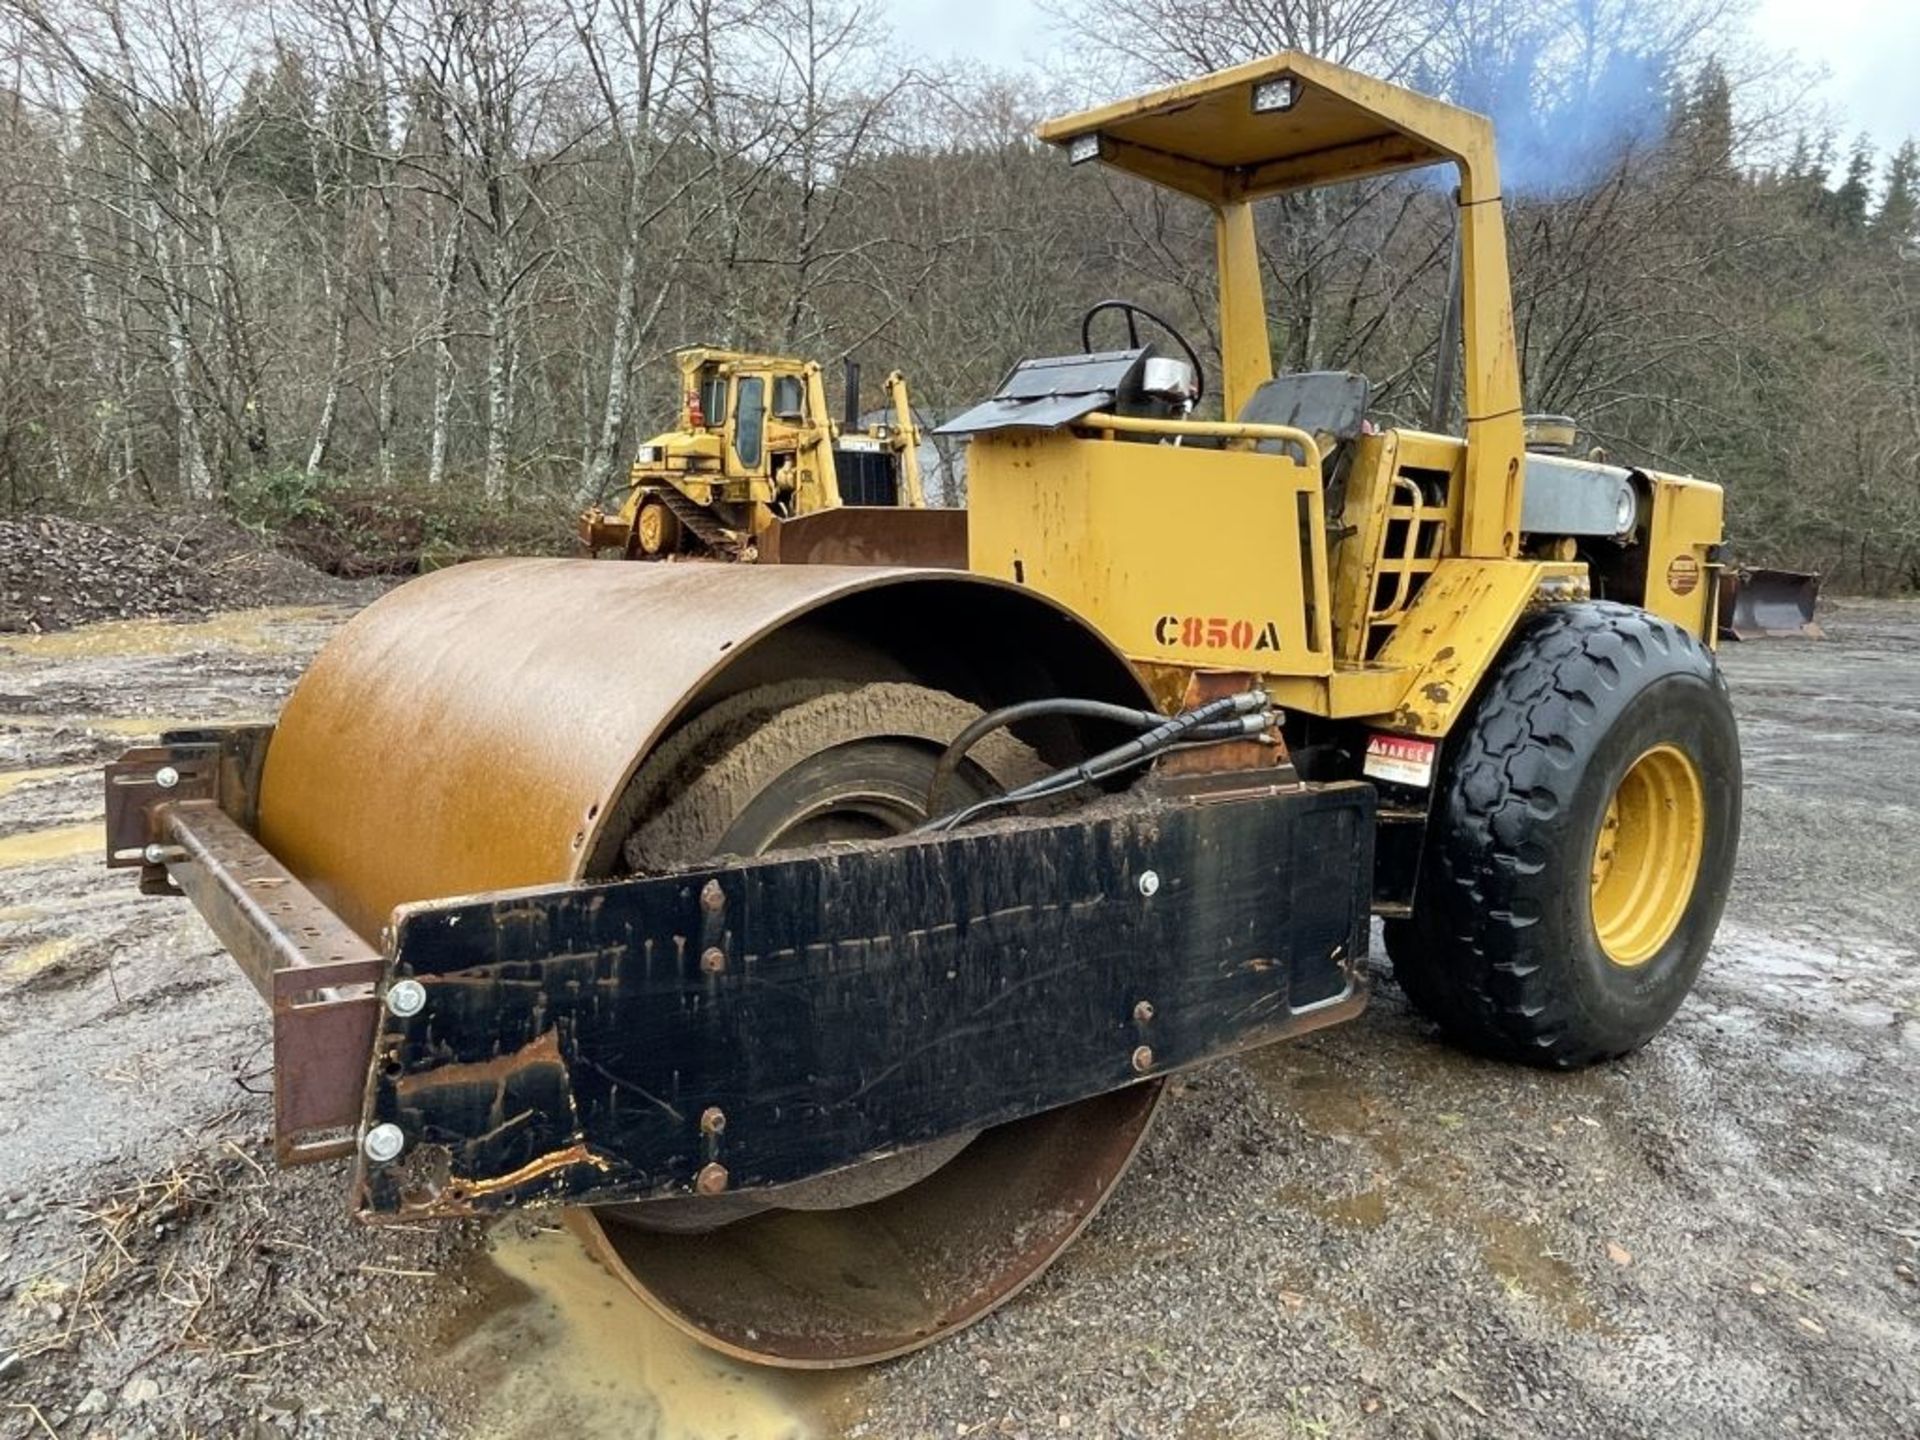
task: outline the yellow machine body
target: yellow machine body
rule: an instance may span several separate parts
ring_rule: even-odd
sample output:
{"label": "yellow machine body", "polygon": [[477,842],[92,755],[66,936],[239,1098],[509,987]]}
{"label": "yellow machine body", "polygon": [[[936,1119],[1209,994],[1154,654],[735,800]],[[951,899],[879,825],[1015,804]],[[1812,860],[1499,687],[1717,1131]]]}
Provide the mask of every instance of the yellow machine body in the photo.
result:
{"label": "yellow machine body", "polygon": [[1723,526],[1723,492],[1720,486],[1693,478],[1650,473],[1651,499],[1646,550],[1647,578],[1642,601],[1644,607],[1713,641],[1717,636],[1718,575],[1723,567],[1715,557]]}
{"label": "yellow machine body", "polygon": [[1286,53],[1041,126],[1041,138],[1209,204],[1215,213],[1224,413],[1231,418],[1273,373],[1251,205],[1285,191],[1445,162],[1457,167],[1465,437],[1372,428],[1347,442],[1341,486],[1323,486],[1320,438],[1279,426],[1090,415],[1059,431],[996,430],[975,436],[969,450],[969,565],[975,572],[1032,586],[1088,618],[1144,671],[1164,704],[1177,704],[1195,670],[1257,674],[1286,707],[1425,737],[1444,736],[1529,607],[1593,595],[1595,558],[1604,562],[1607,593],[1680,623],[1712,642],[1721,487],[1690,478],[1632,471],[1638,512],[1630,533],[1596,546],[1522,524],[1528,461],[1493,128],[1485,117],[1305,55]]}
{"label": "yellow machine body", "polygon": [[[920,439],[905,380],[897,370],[886,377],[887,419],[861,431],[844,427],[831,418],[820,365],[801,359],[697,347],[676,353],[682,399],[677,428],[654,436],[638,449],[624,502],[612,516],[593,508],[581,518],[580,537],[591,550],[617,549],[628,558],[661,558],[685,550],[701,550],[727,558],[750,558],[757,541],[775,522],[850,504],[924,507],[918,452]],[[863,465],[878,473],[848,474]]]}
{"label": "yellow machine body", "polygon": [[969,523],[972,569],[1032,586],[1095,622],[1116,645],[1137,661],[1321,678],[1333,668],[1326,607],[1310,603],[1326,573],[1319,466],[1245,450],[1163,449],[1111,438],[1062,432],[1015,432],[1003,440],[975,443],[971,453]]}

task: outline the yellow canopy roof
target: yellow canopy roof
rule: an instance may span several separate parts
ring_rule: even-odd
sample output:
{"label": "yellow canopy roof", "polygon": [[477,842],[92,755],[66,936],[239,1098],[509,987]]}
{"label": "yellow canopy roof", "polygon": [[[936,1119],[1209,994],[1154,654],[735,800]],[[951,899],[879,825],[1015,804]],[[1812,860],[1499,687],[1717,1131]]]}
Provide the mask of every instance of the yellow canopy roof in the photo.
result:
{"label": "yellow canopy roof", "polygon": [[1437,163],[1457,162],[1469,176],[1465,189],[1495,193],[1492,128],[1486,117],[1299,52],[1282,53],[1114,104],[1051,120],[1039,127],[1039,138],[1063,145],[1097,135],[1101,161],[1218,205],[1285,191]]}

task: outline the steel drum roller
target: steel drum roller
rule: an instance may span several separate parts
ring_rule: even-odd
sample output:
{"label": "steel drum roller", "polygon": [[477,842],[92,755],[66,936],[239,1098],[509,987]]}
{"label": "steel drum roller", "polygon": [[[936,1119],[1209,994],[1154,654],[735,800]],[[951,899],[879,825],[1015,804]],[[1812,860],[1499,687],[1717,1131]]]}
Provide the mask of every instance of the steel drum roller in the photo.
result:
{"label": "steel drum roller", "polygon": [[[661,785],[646,763],[683,714],[725,691],[734,666],[795,622],[879,587],[1001,587],[939,573],[805,566],[652,566],[515,558],[467,564],[408,583],[366,609],[326,646],[289,699],[272,740],[261,785],[260,832],[264,844],[372,943],[397,904],[516,887],[620,875],[635,794]],[[818,1182],[821,1188],[756,1211],[735,1197],[703,1214],[699,1198],[575,1212],[568,1218],[596,1255],[643,1299],[704,1342],[741,1357],[808,1368],[861,1363],[910,1350],[985,1313],[1029,1282],[1070,1242],[1125,1170],[1150,1120],[1160,1089],[1151,1082],[950,1143],[936,1156],[895,1156]],[[871,753],[878,768],[938,751],[940,706],[959,707],[952,696],[894,682],[863,691],[869,748],[842,751],[842,768]],[[902,784],[878,774],[845,823],[901,828]],[[835,819],[808,811],[806,838]],[[780,844],[777,824],[754,847]]]}

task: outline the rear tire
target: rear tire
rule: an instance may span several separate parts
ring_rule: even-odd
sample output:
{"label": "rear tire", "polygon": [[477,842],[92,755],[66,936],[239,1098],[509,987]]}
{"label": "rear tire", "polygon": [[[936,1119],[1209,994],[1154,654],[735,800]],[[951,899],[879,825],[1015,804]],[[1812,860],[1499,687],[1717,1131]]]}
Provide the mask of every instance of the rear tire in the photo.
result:
{"label": "rear tire", "polygon": [[1453,1040],[1484,1054],[1550,1068],[1574,1068],[1623,1055],[1647,1043],[1670,1019],[1699,974],[1721,915],[1737,849],[1742,787],[1738,737],[1727,692],[1710,650],[1682,628],[1630,606],[1596,602],[1555,608],[1519,632],[1463,731],[1448,745],[1413,916],[1384,927],[1395,974],[1410,1000]]}

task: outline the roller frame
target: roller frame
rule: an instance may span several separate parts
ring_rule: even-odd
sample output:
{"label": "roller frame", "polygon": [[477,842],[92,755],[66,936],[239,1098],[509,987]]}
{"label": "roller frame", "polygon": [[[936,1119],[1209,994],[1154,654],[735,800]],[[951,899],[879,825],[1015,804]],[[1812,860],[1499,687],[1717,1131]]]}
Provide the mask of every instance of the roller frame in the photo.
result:
{"label": "roller frame", "polygon": [[167,731],[158,745],[131,749],[106,768],[107,866],[140,868],[142,893],[189,897],[271,1010],[274,1041],[274,1148],[278,1163],[289,1167],[352,1154],[380,1006],[376,987],[391,970],[388,959],[353,932],[257,841],[253,833],[260,773],[272,731],[271,725]]}
{"label": "roller frame", "polygon": [[[1364,1007],[1374,801],[1372,786],[1275,784],[1273,771],[1179,777],[1059,818],[1003,820],[957,832],[695,865],[664,876],[529,888],[400,907],[379,951],[357,938],[246,829],[264,728],[195,732],[128,753],[108,776],[110,863],[144,865],[147,889],[189,895],[275,1012],[276,1150],[284,1164],[356,1152],[352,1203],[365,1220],[449,1218],[522,1206],[604,1203],[753,1190],[813,1177],[951,1134],[1001,1123],[1351,1017]],[[397,1161],[372,1164],[350,1134],[396,1124],[408,1141]],[[379,1001],[403,977],[425,986],[425,1006],[401,1016]],[[170,789],[153,783],[163,766],[183,777]]]}

